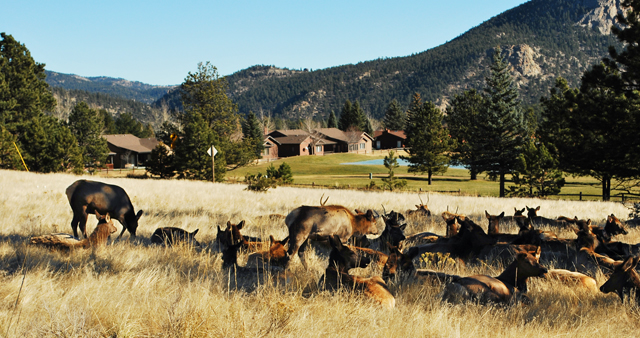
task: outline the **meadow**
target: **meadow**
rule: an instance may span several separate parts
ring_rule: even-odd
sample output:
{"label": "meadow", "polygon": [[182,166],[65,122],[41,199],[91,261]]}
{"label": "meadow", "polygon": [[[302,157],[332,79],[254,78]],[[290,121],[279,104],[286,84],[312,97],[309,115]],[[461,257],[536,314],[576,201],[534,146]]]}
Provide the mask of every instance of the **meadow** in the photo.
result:
{"label": "meadow", "polygon": [[[290,187],[279,187],[262,194],[244,191],[245,185],[175,180],[138,180],[122,178],[95,178],[101,181],[121,186],[127,191],[136,209],[144,210],[135,241],[127,236],[102,248],[65,254],[27,245],[29,237],[56,232],[71,232],[72,214],[64,190],[80,177],[63,174],[38,174],[0,170],[0,211],[4,219],[0,237],[0,334],[7,337],[395,337],[518,337],[553,336],[573,337],[596,336],[636,337],[640,326],[640,309],[635,302],[623,302],[614,294],[591,293],[548,280],[534,279],[529,282],[529,295],[533,303],[507,306],[445,303],[439,300],[443,285],[416,280],[390,282],[389,287],[396,298],[396,309],[388,310],[347,290],[336,293],[314,289],[327,264],[322,253],[310,254],[308,271],[298,263],[289,270],[262,273],[255,268],[243,266],[246,254],[241,255],[239,268],[225,269],[215,240],[218,226],[246,220],[248,225],[242,232],[251,236],[283,238],[288,234],[285,224],[260,221],[257,216],[275,213],[286,214],[300,205],[318,205],[322,194],[329,197],[329,204],[339,204],[350,208],[405,211],[420,203],[417,192],[380,192]],[[468,214],[486,229],[484,212],[513,214],[513,207],[541,206],[540,214],[547,217],[574,215],[601,223],[611,212],[623,218],[629,212],[621,203],[589,201],[583,202],[509,198],[458,196],[430,193],[428,207],[437,215],[447,210]],[[189,231],[200,229],[197,238],[203,247],[180,246],[169,248],[152,245],[148,239],[156,227],[175,226]],[[422,261],[421,266],[461,275],[481,274],[498,275],[503,267],[481,264],[431,266]],[[427,220],[409,223],[407,234],[428,230],[444,235],[444,223],[438,215]],[[630,228],[630,233],[620,239],[630,243],[640,243],[640,230]],[[87,230],[92,231],[97,221],[90,215]],[[596,278],[600,286],[607,278],[599,273]],[[575,237],[574,233],[562,232],[563,237]],[[357,271],[365,275],[373,271]]]}

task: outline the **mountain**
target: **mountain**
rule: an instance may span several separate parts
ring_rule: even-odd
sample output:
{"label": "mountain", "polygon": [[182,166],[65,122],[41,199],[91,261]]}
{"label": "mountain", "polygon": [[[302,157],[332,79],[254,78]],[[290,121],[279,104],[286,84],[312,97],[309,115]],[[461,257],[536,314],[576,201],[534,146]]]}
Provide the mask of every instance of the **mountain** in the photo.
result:
{"label": "mountain", "polygon": [[[287,118],[314,116],[326,118],[332,110],[339,113],[345,100],[358,100],[365,111],[374,117],[381,118],[389,102],[395,98],[407,108],[413,93],[419,92],[423,98],[444,107],[452,95],[471,88],[482,88],[494,50],[499,45],[513,67],[513,73],[524,104],[533,104],[539,102],[540,97],[548,94],[557,77],[562,76],[573,85],[577,85],[582,74],[586,69],[606,56],[610,45],[621,46],[610,33],[610,25],[616,23],[614,18],[620,9],[620,0],[533,0],[494,17],[447,43],[420,53],[404,57],[386,58],[312,71],[301,71],[277,68],[273,66],[255,66],[228,76],[229,94],[238,105],[241,113],[266,113]],[[170,93],[156,103],[179,103],[176,93]]]}
{"label": "mountain", "polygon": [[154,102],[165,95],[169,91],[177,86],[157,86],[135,81],[129,81],[121,78],[99,77],[84,77],[76,75],[59,73],[51,71],[45,71],[46,75],[46,82],[52,87],[62,88],[68,90],[78,90],[93,93],[103,93],[115,97],[119,97],[133,100],[149,104]]}

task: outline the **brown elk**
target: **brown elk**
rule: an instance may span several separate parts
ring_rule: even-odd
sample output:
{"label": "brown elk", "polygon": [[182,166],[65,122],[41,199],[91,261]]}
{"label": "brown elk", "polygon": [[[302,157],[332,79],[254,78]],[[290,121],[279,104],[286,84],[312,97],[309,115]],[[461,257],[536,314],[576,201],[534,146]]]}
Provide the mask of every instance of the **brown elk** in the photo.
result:
{"label": "brown elk", "polygon": [[459,215],[446,211],[441,213],[446,225],[446,233],[445,237],[436,234],[431,232],[424,232],[412,235],[408,237],[402,242],[402,247],[407,248],[431,243],[435,243],[444,239],[453,237],[458,234],[460,226],[458,222],[458,216],[464,217],[464,215]]}
{"label": "brown elk", "polygon": [[548,269],[547,273],[545,274],[545,278],[550,279],[557,280],[565,284],[569,284],[578,286],[593,292],[597,292],[598,288],[597,283],[595,279],[582,273],[571,271],[564,269]]}
{"label": "brown elk", "polygon": [[518,209],[514,207],[514,215],[512,216],[505,216],[499,221],[503,224],[507,224],[515,222],[517,222],[518,218],[527,217],[523,215],[525,210],[525,208],[523,208],[519,210]]}
{"label": "brown elk", "polygon": [[[386,243],[390,243],[393,245],[398,246],[406,237],[404,232],[407,225],[405,221],[405,217],[400,213],[393,211],[387,214],[386,210],[382,217],[385,223],[385,228],[381,234],[381,235],[374,239],[370,240],[364,235],[352,237],[349,243],[357,247],[368,248],[379,251],[386,252],[387,247]],[[359,214],[364,214],[360,212]]]}
{"label": "brown elk", "polygon": [[415,267],[413,263],[413,257],[409,254],[405,254],[401,251],[399,247],[388,244],[389,249],[389,253],[388,257],[384,266],[382,275],[384,279],[394,278],[401,274],[411,274],[415,271]]}
{"label": "brown elk", "polygon": [[30,240],[30,244],[48,247],[52,249],[56,249],[67,250],[79,248],[92,248],[105,245],[110,235],[117,231],[109,214],[104,215],[100,215],[98,211],[95,211],[96,218],[98,219],[98,225],[90,236],[82,240],[78,240],[77,238],[67,234],[55,234],[33,237]]}
{"label": "brown elk", "polygon": [[621,234],[625,235],[628,234],[621,221],[613,214],[607,216],[607,220],[604,227],[600,227],[592,226],[591,230],[598,239],[600,241],[604,243],[610,243],[614,235],[615,236]]}
{"label": "brown elk", "polygon": [[368,262],[364,259],[358,259],[357,254],[347,246],[343,245],[338,235],[334,235],[328,238],[332,248],[329,258],[329,263],[325,271],[324,278],[320,278],[325,289],[333,290],[337,290],[343,287],[348,290],[361,292],[367,297],[390,309],[395,308],[395,299],[382,278],[378,276],[365,278],[349,275],[348,272],[351,268],[367,266]]}
{"label": "brown elk", "polygon": [[259,267],[268,266],[282,266],[286,265],[287,259],[287,251],[285,247],[289,240],[289,236],[279,242],[270,234],[270,245],[269,249],[253,253],[248,257],[247,262],[247,266],[255,266]]}
{"label": "brown elk", "polygon": [[327,206],[302,206],[295,209],[287,215],[285,222],[289,230],[289,245],[288,254],[290,258],[297,253],[300,257],[301,261],[306,267],[306,262],[303,256],[310,237],[317,238],[327,237],[337,235],[342,241],[346,241],[353,236],[359,236],[369,234],[378,234],[377,224],[377,218],[372,210],[369,210],[365,213],[355,215],[346,208],[342,206],[333,205]]}
{"label": "brown elk", "polygon": [[600,287],[600,291],[604,293],[616,292],[622,301],[624,301],[624,295],[627,294],[632,290],[636,290],[636,301],[640,301],[640,277],[636,271],[636,267],[640,259],[640,257],[628,256],[623,263],[617,266],[607,281]]}
{"label": "brown elk", "polygon": [[[406,211],[407,218],[408,217],[413,218],[417,218],[422,217],[431,216],[431,212],[421,199],[420,195],[417,196],[419,197],[421,204],[419,205],[415,205],[416,209],[410,209]],[[430,198],[428,195],[428,203]]]}
{"label": "brown elk", "polygon": [[513,234],[502,234],[499,229],[499,226],[505,216],[503,211],[500,215],[490,215],[485,209],[485,214],[488,220],[488,230],[487,234],[495,238],[500,242],[506,242],[508,243],[514,241],[519,235]]}
{"label": "brown elk", "polygon": [[79,180],[70,185],[66,190],[66,194],[73,212],[73,218],[71,224],[75,237],[78,237],[77,229],[79,225],[82,234],[86,239],[86,225],[88,214],[96,212],[113,215],[113,218],[118,220],[123,226],[122,233],[117,237],[120,239],[127,229],[133,238],[135,238],[138,225],[138,221],[144,211],[141,210],[136,214],[129,197],[125,191],[121,187],[100,182],[85,180]]}
{"label": "brown elk", "polygon": [[162,244],[166,246],[171,246],[178,243],[185,243],[199,247],[200,247],[200,243],[195,239],[195,236],[200,229],[196,229],[195,231],[191,232],[178,228],[174,227],[162,227],[155,230],[151,237],[151,242],[155,244]]}
{"label": "brown elk", "polygon": [[524,294],[527,290],[526,284],[528,277],[542,277],[548,271],[539,263],[538,259],[540,252],[539,248],[533,255],[528,252],[519,252],[513,262],[497,277],[492,277],[484,275],[478,275],[456,279],[445,287],[443,294],[443,300],[453,302],[461,300],[470,300],[474,299],[483,302],[508,302],[512,300],[520,294]]}

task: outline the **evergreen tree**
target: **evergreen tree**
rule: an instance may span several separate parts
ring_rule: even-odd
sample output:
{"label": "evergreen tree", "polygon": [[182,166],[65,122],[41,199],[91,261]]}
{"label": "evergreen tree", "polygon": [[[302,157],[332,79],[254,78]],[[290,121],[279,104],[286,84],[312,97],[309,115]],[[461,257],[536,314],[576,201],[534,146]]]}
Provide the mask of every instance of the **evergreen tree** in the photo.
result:
{"label": "evergreen tree", "polygon": [[207,122],[198,111],[190,111],[184,113],[181,118],[182,130],[181,135],[178,139],[175,144],[174,166],[178,174],[178,178],[182,178],[202,180],[211,180],[212,174],[212,160],[207,151],[213,144],[219,151],[215,158],[215,181],[223,181],[226,170],[226,163],[224,154],[222,152],[221,140],[209,127]]}
{"label": "evergreen tree", "polygon": [[103,134],[109,135],[113,134],[117,134],[117,130],[116,128],[115,121],[110,113],[104,109],[100,109],[98,113],[102,116],[103,120],[104,127]]}
{"label": "evergreen tree", "polygon": [[169,147],[162,143],[156,146],[152,151],[146,164],[147,171],[153,175],[157,175],[164,179],[173,177],[175,174],[173,153],[167,148]]}
{"label": "evergreen tree", "polygon": [[83,169],[83,165],[82,152],[78,146],[78,142],[72,133],[69,128],[52,116],[43,116],[39,118],[33,118],[24,124],[24,131],[23,136],[30,141],[22,144],[21,150],[25,161],[30,171],[41,172],[45,173],[58,172],[71,170],[75,173],[81,173]]}
{"label": "evergreen tree", "polygon": [[75,137],[82,153],[83,162],[90,170],[104,165],[109,151],[106,140],[101,135],[104,128],[104,119],[103,115],[87,106],[85,102],[80,102],[73,109],[69,116],[68,126]]}
{"label": "evergreen tree", "polygon": [[386,178],[382,178],[384,188],[388,188],[391,192],[395,189],[401,189],[405,187],[407,183],[407,181],[403,179],[399,179],[395,177],[394,170],[399,167],[397,160],[397,156],[395,156],[395,152],[392,150],[385,156],[383,164],[388,171],[388,175]]}
{"label": "evergreen tree", "polygon": [[264,150],[263,141],[264,137],[260,122],[259,121],[253,112],[249,112],[245,121],[243,121],[242,126],[243,134],[245,139],[250,139],[254,146],[254,151],[256,156],[260,157],[263,150]]}
{"label": "evergreen tree", "polygon": [[475,161],[478,172],[487,172],[492,177],[498,178],[500,183],[500,197],[505,197],[505,187],[506,175],[512,172],[518,164],[518,160],[527,131],[525,122],[518,98],[518,93],[514,85],[509,66],[501,54],[501,49],[497,48],[494,53],[490,76],[486,78],[485,97],[485,103],[482,114],[478,124],[480,133],[472,151],[477,155]]}
{"label": "evergreen tree", "polygon": [[338,128],[338,122],[335,114],[333,110],[332,110],[329,116],[327,124],[327,128]]}
{"label": "evergreen tree", "polygon": [[347,131],[347,130],[360,127],[360,121],[357,108],[356,109],[349,100],[346,100],[341,113],[340,118],[338,122],[338,127],[340,130]]}
{"label": "evergreen tree", "polygon": [[141,138],[145,138],[154,137],[155,135],[152,127],[148,123],[146,126],[136,119],[135,119],[131,113],[121,113],[115,120],[115,128],[117,134],[131,134],[137,137]]}
{"label": "evergreen tree", "polygon": [[447,108],[447,112],[446,123],[450,132],[452,137],[456,140],[456,146],[453,158],[454,163],[464,165],[470,170],[471,180],[476,180],[479,173],[475,164],[476,158],[475,149],[479,149],[474,143],[479,141],[482,130],[480,130],[480,115],[485,104],[484,97],[475,90],[470,90],[455,96],[451,103]]}
{"label": "evergreen tree", "polygon": [[509,195],[515,196],[542,197],[559,194],[565,183],[562,171],[558,169],[558,161],[547,149],[543,144],[532,139],[524,145],[523,150],[519,157],[519,163],[512,175],[515,186],[509,186],[510,191]]}
{"label": "evergreen tree", "polygon": [[446,172],[449,161],[447,154],[453,145],[447,131],[443,126],[443,113],[431,102],[421,103],[420,95],[416,93],[413,98],[412,103],[407,114],[408,118],[405,128],[407,151],[410,157],[402,157],[409,161],[409,172],[414,172],[427,173],[429,185],[432,183],[432,175]]}
{"label": "evergreen tree", "polygon": [[389,130],[404,130],[405,126],[406,119],[406,115],[397,101],[398,100],[393,99],[389,104],[386,110],[383,123],[384,127]]}

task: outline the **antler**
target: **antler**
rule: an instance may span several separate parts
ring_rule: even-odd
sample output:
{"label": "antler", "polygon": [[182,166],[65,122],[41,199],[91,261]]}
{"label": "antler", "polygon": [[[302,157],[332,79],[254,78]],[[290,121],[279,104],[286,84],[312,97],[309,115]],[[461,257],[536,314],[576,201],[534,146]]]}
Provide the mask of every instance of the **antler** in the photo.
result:
{"label": "antler", "polygon": [[324,200],[324,203],[322,200],[324,196],[324,194],[323,194],[320,199],[320,205],[323,206],[325,205],[329,198],[329,197],[328,195],[327,199]]}
{"label": "antler", "polygon": [[386,210],[384,206],[384,205],[381,204],[381,205],[383,209],[384,214],[387,215]]}
{"label": "antler", "polygon": [[424,204],[421,198],[420,194],[418,194],[418,196],[422,205],[424,205]]}

